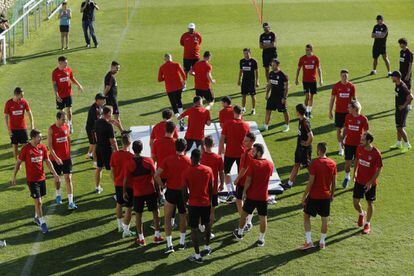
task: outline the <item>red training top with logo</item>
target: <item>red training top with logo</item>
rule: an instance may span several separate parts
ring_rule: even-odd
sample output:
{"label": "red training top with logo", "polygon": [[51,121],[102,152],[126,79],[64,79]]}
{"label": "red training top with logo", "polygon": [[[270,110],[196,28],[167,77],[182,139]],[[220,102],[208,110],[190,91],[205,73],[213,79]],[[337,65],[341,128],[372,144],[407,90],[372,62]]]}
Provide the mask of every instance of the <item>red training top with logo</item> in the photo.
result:
{"label": "red training top with logo", "polygon": [[18,158],[25,163],[26,173],[26,178],[28,183],[35,182],[44,181],[46,178],[43,165],[43,161],[48,160],[48,152],[46,146],[42,144],[38,144],[35,148],[30,142],[24,146],[22,148]]}
{"label": "red training top with logo", "polygon": [[344,144],[350,146],[356,146],[360,145],[362,135],[369,129],[368,123],[368,119],[363,115],[359,115],[355,117],[351,114],[347,114],[345,118],[345,133]]}
{"label": "red training top with logo", "polygon": [[201,164],[196,166],[192,166],[186,170],[183,174],[183,181],[186,188],[187,186],[189,193],[189,202],[188,200],[190,206],[211,206],[210,191],[210,185],[212,185],[214,180],[214,176],[212,171],[210,167]]}
{"label": "red training top with logo", "polygon": [[218,179],[219,171],[223,171],[224,169],[224,164],[223,160],[221,156],[215,153],[211,152],[212,153],[204,152],[203,151],[202,156],[200,162],[203,165],[210,167],[212,170],[214,178],[213,193],[214,195],[218,194]]}
{"label": "red training top with logo", "polygon": [[156,157],[157,163],[157,168],[162,164],[166,157],[173,155],[177,154],[176,153],[175,143],[176,139],[168,137],[163,137],[163,138],[155,140],[155,142],[152,149],[152,154]]}
{"label": "red training top with logo", "polygon": [[240,158],[244,150],[243,140],[250,129],[249,125],[241,119],[234,119],[224,124],[222,131],[222,135],[225,135],[226,139],[226,143],[225,156],[232,158]]}
{"label": "red training top with logo", "polygon": [[[129,161],[133,159],[134,155],[131,152],[121,149],[117,151],[112,153],[110,161],[110,166],[112,170],[114,177],[114,186],[117,187],[123,187],[123,183],[125,174],[126,163],[127,165]],[[128,182],[128,185],[130,188],[129,184]]]}
{"label": "red training top with logo", "polygon": [[158,78],[158,82],[165,81],[165,85],[166,91],[167,93],[175,91],[181,91],[183,87],[182,79],[183,80],[187,79],[184,71],[179,63],[170,61],[166,61],[159,69]]}
{"label": "red training top with logo", "polygon": [[332,159],[328,158],[321,158],[321,157],[312,161],[309,167],[309,174],[315,176],[314,182],[309,193],[309,197],[313,199],[331,199],[331,187],[333,178],[337,175],[337,168],[336,164]]}
{"label": "red training top with logo", "polygon": [[207,122],[211,120],[210,116],[210,112],[208,110],[201,106],[196,106],[188,109],[180,115],[184,118],[188,116],[188,127],[185,135],[185,139],[200,140],[204,139],[204,129]]}
{"label": "red training top with logo", "polygon": [[156,192],[154,183],[155,166],[152,158],[146,157],[133,157],[127,161],[127,163],[125,166],[125,175],[128,179],[128,183],[129,187],[133,187],[133,191],[134,197],[143,196],[152,194]]}
{"label": "red training top with logo", "polygon": [[166,179],[166,185],[168,189],[176,190],[180,190],[184,187],[182,179],[182,174],[185,170],[191,166],[191,161],[189,157],[184,155],[179,155],[175,154],[164,159],[163,163],[158,168],[162,169]]}
{"label": "red training top with logo", "polygon": [[[243,169],[248,169],[249,166],[251,162],[252,159],[253,161],[252,149],[245,149],[241,157],[240,162],[239,172]],[[246,181],[246,175],[247,171],[246,171],[245,175],[236,183],[234,184],[241,186],[243,188]]]}
{"label": "red training top with logo", "polygon": [[[165,137],[166,131],[166,121],[161,121],[154,126],[151,132],[150,139],[157,140],[155,139],[159,139]],[[177,139],[178,137],[178,131],[177,127],[176,127],[173,134],[173,138]]]}
{"label": "red training top with logo", "polygon": [[348,113],[348,106],[352,99],[355,98],[355,85],[350,82],[346,82],[348,83],[344,84],[340,81],[334,85],[332,91],[331,95],[334,95],[336,100],[336,106],[335,111],[338,113]]}
{"label": "red training top with logo", "polygon": [[28,102],[24,99],[23,98],[15,102],[13,99],[10,99],[6,102],[4,110],[4,114],[10,115],[9,116],[9,126],[11,130],[22,130],[27,129],[24,115],[25,111],[29,111],[30,109]]}
{"label": "red training top with logo", "polygon": [[229,121],[233,120],[234,116],[233,107],[231,106],[229,106],[224,108],[219,111],[219,122],[220,124],[224,124]]}
{"label": "red training top with logo", "polygon": [[[367,150],[364,146],[359,146],[357,149],[356,158],[357,162],[356,163],[357,168],[356,169],[356,182],[360,184],[365,185],[369,182],[378,170],[383,166],[382,161],[381,153],[378,149],[374,147],[370,150]],[[378,183],[376,179],[373,184],[375,185]]]}
{"label": "red training top with logo", "polygon": [[[60,127],[59,128],[56,124],[52,124],[50,128],[52,131],[52,147],[55,153],[62,161],[64,160],[68,160],[71,158],[70,149],[70,145],[69,128],[67,124],[65,124]],[[55,161],[53,155],[50,155],[50,159],[51,161]]]}
{"label": "red training top with logo", "polygon": [[199,59],[200,57],[200,44],[202,43],[202,39],[201,35],[197,32],[195,32],[192,34],[188,32],[186,32],[181,36],[180,41],[180,45],[184,47],[184,56],[183,54],[184,59]]}
{"label": "red training top with logo", "polygon": [[195,85],[195,89],[198,90],[206,90],[210,89],[210,81],[208,77],[208,75],[212,70],[212,66],[206,61],[203,60],[196,63],[193,68],[195,80],[194,79]]}
{"label": "red training top with logo", "polygon": [[252,159],[249,167],[246,174],[247,177],[251,177],[251,184],[247,190],[246,195],[247,199],[251,200],[260,201],[268,201],[268,187],[269,181],[274,169],[273,163],[265,159]]}
{"label": "red training top with logo", "polygon": [[303,82],[316,82],[317,80],[317,68],[319,68],[320,64],[319,58],[317,56],[313,55],[309,56],[305,55],[300,58],[298,63],[298,67],[300,67],[303,69],[303,73],[302,78]]}
{"label": "red training top with logo", "polygon": [[63,99],[72,95],[71,82],[74,79],[72,71],[69,67],[67,67],[62,70],[58,68],[55,69],[52,74],[52,81],[56,82],[58,90],[58,96]]}

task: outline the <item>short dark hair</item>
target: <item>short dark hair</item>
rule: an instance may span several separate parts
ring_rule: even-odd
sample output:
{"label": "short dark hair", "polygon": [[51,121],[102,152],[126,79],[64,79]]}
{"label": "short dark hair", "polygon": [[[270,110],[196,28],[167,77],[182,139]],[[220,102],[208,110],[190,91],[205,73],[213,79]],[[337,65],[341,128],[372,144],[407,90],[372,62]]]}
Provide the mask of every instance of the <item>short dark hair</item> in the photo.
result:
{"label": "short dark hair", "polygon": [[280,62],[277,58],[273,58],[275,59],[272,59],[272,63],[276,63],[278,66],[280,63]]}
{"label": "short dark hair", "polygon": [[116,66],[121,65],[116,61],[112,61],[111,66]]}
{"label": "short dark hair", "polygon": [[306,47],[307,48],[311,50],[313,50],[313,48],[312,44],[307,44]]}
{"label": "short dark hair", "polygon": [[40,130],[36,129],[32,129],[30,133],[30,137],[31,139],[36,137],[41,134]]}
{"label": "short dark hair", "polygon": [[106,115],[113,111],[113,107],[111,106],[104,106],[103,109],[103,114]]}
{"label": "short dark hair", "polygon": [[175,147],[177,152],[181,152],[185,151],[186,147],[187,147],[187,143],[185,139],[181,138],[178,138],[175,143]]}
{"label": "short dark hair", "polygon": [[16,87],[14,90],[14,95],[20,95],[23,91],[20,87]]}
{"label": "short dark hair", "polygon": [[383,20],[383,16],[381,15],[377,15],[376,18],[376,20]]}
{"label": "short dark hair", "polygon": [[326,153],[327,149],[327,143],[325,142],[321,142],[317,144],[317,150],[324,154]]}
{"label": "short dark hair", "polygon": [[231,98],[229,96],[225,96],[221,98],[221,102],[226,103],[229,105],[231,105]]}
{"label": "short dark hair", "polygon": [[344,73],[349,74],[349,71],[347,69],[343,69],[339,72],[342,74]]}
{"label": "short dark hair", "polygon": [[169,120],[166,124],[165,129],[166,133],[173,133],[176,128],[176,126],[174,122],[170,121]]}
{"label": "short dark hair", "polygon": [[244,47],[243,52],[249,52],[250,53],[251,52],[250,48],[245,48]]}
{"label": "short dark hair", "polygon": [[214,140],[212,136],[213,135],[209,135],[205,137],[204,140],[204,145],[208,148],[212,148],[214,144]]}
{"label": "short dark hair", "polygon": [[253,142],[255,142],[256,138],[255,134],[252,132],[248,132],[246,135],[247,139],[248,138]]}
{"label": "short dark hair", "polygon": [[57,119],[61,119],[65,114],[66,116],[66,112],[62,110],[57,112],[56,117]]}
{"label": "short dark hair", "polygon": [[65,61],[68,59],[64,56],[59,56],[58,59],[59,62],[64,61]]}
{"label": "short dark hair", "polygon": [[172,118],[173,114],[173,111],[170,109],[164,109],[162,112],[162,118],[167,120]]}
{"label": "short dark hair", "polygon": [[239,105],[235,105],[233,108],[233,112],[238,115],[242,114],[242,109]]}
{"label": "short dark hair", "polygon": [[398,41],[399,44],[408,45],[408,40],[405,38],[400,38]]}
{"label": "short dark hair", "polygon": [[374,140],[374,137],[368,130],[365,134],[366,140],[368,140],[371,144]]}
{"label": "short dark hair", "polygon": [[191,153],[191,159],[194,165],[194,163],[199,163],[201,158],[201,152],[200,150],[196,148],[197,149],[194,149]]}
{"label": "short dark hair", "polygon": [[139,154],[142,152],[143,148],[143,144],[141,140],[137,140],[133,142],[132,148],[134,152],[134,153]]}
{"label": "short dark hair", "polygon": [[299,114],[304,115],[305,115],[306,111],[306,106],[305,108],[304,104],[297,104],[296,106],[296,110]]}
{"label": "short dark hair", "polygon": [[252,146],[256,149],[256,152],[260,152],[261,155],[265,154],[264,153],[264,147],[261,143],[257,143]]}
{"label": "short dark hair", "polygon": [[211,55],[210,51],[205,51],[203,55],[204,58],[207,58],[211,56]]}
{"label": "short dark hair", "polygon": [[122,137],[122,144],[125,145],[129,144],[131,140],[131,138],[130,133],[126,132],[127,133],[123,133],[121,137]]}
{"label": "short dark hair", "polygon": [[193,99],[193,103],[196,103],[202,100],[203,99],[199,96],[195,96]]}

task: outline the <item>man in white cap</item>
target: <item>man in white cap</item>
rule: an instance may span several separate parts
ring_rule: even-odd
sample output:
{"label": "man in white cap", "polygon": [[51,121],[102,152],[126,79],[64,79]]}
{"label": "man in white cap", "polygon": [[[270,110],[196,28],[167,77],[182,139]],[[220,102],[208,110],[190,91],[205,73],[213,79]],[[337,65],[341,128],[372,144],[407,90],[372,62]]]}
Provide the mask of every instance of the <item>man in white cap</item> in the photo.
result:
{"label": "man in white cap", "polygon": [[[180,41],[180,45],[184,47],[183,64],[184,70],[187,76],[193,66],[200,58],[200,45],[202,41],[202,37],[199,33],[195,31],[195,27],[196,27],[194,23],[190,23],[188,26],[188,32],[185,32],[181,37]],[[187,88],[184,84],[183,92]]]}

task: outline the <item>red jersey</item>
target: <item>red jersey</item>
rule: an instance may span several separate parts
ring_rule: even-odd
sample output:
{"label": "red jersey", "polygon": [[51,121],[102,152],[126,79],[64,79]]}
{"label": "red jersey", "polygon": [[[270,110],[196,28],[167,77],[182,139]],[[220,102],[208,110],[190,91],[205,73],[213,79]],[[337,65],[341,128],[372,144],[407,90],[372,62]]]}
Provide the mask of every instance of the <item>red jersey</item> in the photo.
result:
{"label": "red jersey", "polygon": [[309,197],[313,199],[330,199],[332,194],[331,193],[331,189],[332,181],[337,174],[337,168],[336,164],[332,159],[328,158],[317,158],[310,163],[309,170],[309,174],[315,176],[314,182],[311,188],[309,193]]}
{"label": "red jersey", "polygon": [[225,123],[234,119],[234,114],[232,105],[224,108],[219,111],[219,123],[224,125]]}
{"label": "red jersey", "polygon": [[348,113],[348,105],[350,104],[351,100],[355,98],[355,85],[350,82],[346,82],[348,83],[344,84],[340,81],[333,86],[331,95],[334,95],[336,100],[336,106],[335,111],[338,113]]}
{"label": "red jersey", "polygon": [[176,139],[168,137],[163,137],[163,138],[155,140],[155,143],[153,144],[152,153],[156,158],[157,162],[157,168],[162,164],[165,158],[172,155],[175,155],[176,151],[175,144]]}
{"label": "red jersey", "polygon": [[43,165],[43,161],[48,160],[48,152],[46,146],[42,144],[38,144],[35,148],[30,142],[24,146],[22,148],[18,158],[25,163],[26,173],[26,178],[28,183],[33,182],[43,181],[46,179]]}
{"label": "red jersey", "polygon": [[196,166],[192,166],[186,170],[183,174],[183,180],[185,187],[187,187],[189,191],[189,199],[188,201],[190,206],[211,206],[210,191],[210,187],[213,183],[214,179],[213,173],[210,167],[201,164]]}
{"label": "red jersey", "polygon": [[[165,137],[166,131],[166,125],[167,121],[161,121],[153,127],[151,132],[150,139],[154,140],[159,139]],[[173,134],[173,138],[176,139],[178,138],[178,131],[177,127],[176,127]]]}
{"label": "red jersey", "polygon": [[52,81],[57,83],[58,96],[63,99],[72,95],[71,81],[75,80],[74,79],[72,71],[69,67],[67,67],[62,70],[58,68],[55,69],[52,74]]}
{"label": "red jersey", "polygon": [[246,174],[247,177],[251,177],[252,181],[246,193],[247,198],[251,200],[262,201],[268,201],[268,188],[269,180],[273,173],[274,165],[269,161],[265,159],[252,159],[249,167]]}
{"label": "red jersey", "polygon": [[125,165],[125,175],[128,179],[128,185],[133,188],[134,197],[143,196],[152,194],[156,192],[154,183],[155,166],[152,158],[146,157],[134,157],[129,159]]}
{"label": "red jersey", "polygon": [[225,156],[232,158],[240,158],[244,150],[243,140],[250,129],[248,124],[241,119],[234,119],[224,124],[222,131],[222,135],[225,135],[226,139],[226,143]]}
{"label": "red jersey", "polygon": [[347,114],[345,118],[345,133],[344,144],[347,145],[352,146],[356,146],[360,145],[362,135],[369,129],[368,123],[368,119],[363,115],[359,115],[355,117],[351,114]]}
{"label": "red jersey", "polygon": [[194,74],[195,80],[194,79],[195,84],[195,89],[198,90],[206,90],[210,89],[210,81],[207,75],[211,72],[212,68],[212,67],[207,61],[204,60],[197,62],[193,67]]}
{"label": "red jersey", "polygon": [[208,121],[211,121],[210,114],[208,110],[201,106],[195,106],[188,109],[181,115],[182,117],[183,118],[188,116],[188,127],[185,136],[186,139],[199,140],[203,140],[204,138],[204,128]]}
{"label": "red jersey", "polygon": [[[240,163],[239,172],[243,169],[248,169],[249,166],[252,160],[253,160],[252,149],[245,149],[241,156]],[[245,181],[246,183],[246,178],[247,170],[245,174],[236,184],[242,187],[244,187]]]}
{"label": "red jersey", "polygon": [[203,151],[202,156],[200,162],[203,165],[210,167],[212,170],[214,179],[213,192],[214,195],[218,194],[218,184],[219,172],[224,170],[224,164],[223,160],[221,156],[215,153],[211,152],[212,153],[204,152]]}
{"label": "red jersey", "polygon": [[185,170],[191,166],[191,161],[189,157],[184,155],[179,155],[175,154],[164,159],[163,163],[158,168],[162,169],[167,181],[166,180],[166,185],[168,189],[177,190],[181,190],[184,186],[182,180],[182,174]]}
{"label": "red jersey", "polygon": [[[54,151],[58,158],[59,158],[63,161],[64,160],[68,160],[71,158],[70,149],[70,148],[69,125],[65,124],[60,127],[59,127],[55,124],[54,124],[49,127],[52,131],[52,147]],[[50,159],[51,161],[55,161],[53,155],[50,155]]]}
{"label": "red jersey", "polygon": [[197,32],[192,33],[186,32],[181,37],[180,41],[180,45],[184,47],[184,56],[183,54],[184,59],[199,59],[200,57],[200,44],[202,43],[202,39],[201,35]]}
{"label": "red jersey", "polygon": [[[357,159],[356,166],[357,166],[356,171],[356,182],[360,184],[365,185],[369,182],[378,170],[383,167],[381,154],[378,149],[374,147],[370,150],[364,149],[366,148],[362,146],[358,146],[356,156],[356,161]],[[375,180],[374,185],[377,185],[377,180]]]}
{"label": "red jersey", "polygon": [[165,85],[166,91],[167,93],[175,91],[181,91],[183,87],[182,79],[183,80],[187,79],[184,71],[179,63],[170,61],[166,61],[159,69],[158,78],[158,82],[165,81]]}
{"label": "red jersey", "polygon": [[10,130],[22,130],[27,128],[26,126],[25,117],[24,115],[25,111],[29,111],[30,109],[28,102],[24,99],[23,98],[15,102],[13,99],[10,99],[6,102],[4,110],[4,114],[10,115],[9,116],[9,124]]}
{"label": "red jersey", "polygon": [[317,80],[316,75],[317,77],[317,68],[319,68],[320,64],[319,58],[317,56],[313,55],[309,56],[305,55],[299,59],[298,66],[302,68],[303,72],[302,76],[303,82],[316,82]]}
{"label": "red jersey", "polygon": [[[125,171],[126,165],[129,161],[133,159],[134,155],[131,152],[121,149],[120,150],[112,153],[110,161],[110,166],[112,170],[114,177],[114,183],[115,187],[123,187],[123,183],[125,176]],[[129,182],[128,185],[129,187]]]}

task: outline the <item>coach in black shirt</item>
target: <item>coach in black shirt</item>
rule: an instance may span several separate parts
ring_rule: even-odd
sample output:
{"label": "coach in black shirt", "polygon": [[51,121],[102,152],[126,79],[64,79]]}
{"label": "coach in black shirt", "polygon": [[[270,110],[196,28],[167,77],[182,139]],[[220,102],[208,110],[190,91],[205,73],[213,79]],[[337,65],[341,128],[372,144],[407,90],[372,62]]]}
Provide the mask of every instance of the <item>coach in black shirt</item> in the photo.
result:
{"label": "coach in black shirt", "polygon": [[269,79],[269,68],[271,65],[272,60],[277,58],[276,45],[276,35],[270,29],[270,25],[267,23],[263,23],[263,25],[264,33],[261,34],[259,38],[259,45],[261,50],[262,48],[262,56],[263,66],[265,69],[266,83],[268,83]]}
{"label": "coach in black shirt", "polygon": [[119,122],[119,110],[117,98],[118,93],[117,86],[118,88],[117,81],[115,77],[115,76],[118,72],[120,69],[120,65],[117,61],[112,61],[110,71],[105,75],[104,82],[104,93],[106,97],[106,104],[113,107],[113,112],[114,118],[118,120]]}
{"label": "coach in black shirt", "polygon": [[376,17],[377,23],[373,29],[371,36],[374,40],[373,48],[372,52],[373,58],[373,70],[371,71],[371,75],[375,75],[378,61],[378,57],[381,55],[384,61],[388,71],[388,77],[391,76],[390,66],[390,62],[387,55],[386,50],[386,43],[388,35],[388,30],[387,26],[383,23],[383,18],[380,14]]}
{"label": "coach in black shirt", "polygon": [[94,155],[95,151],[96,139],[94,129],[95,125],[95,121],[102,117],[103,106],[105,105],[106,99],[106,98],[103,93],[98,93],[95,97],[95,103],[92,104],[89,109],[86,123],[86,127],[85,127],[89,143],[88,157],[93,159],[96,163],[96,156]]}
{"label": "coach in black shirt", "polygon": [[399,70],[401,74],[401,80],[407,85],[408,89],[411,89],[411,78],[412,72],[413,54],[408,47],[408,43],[407,39],[403,38],[402,38],[398,40],[401,49],[400,54]]}
{"label": "coach in black shirt", "polygon": [[82,20],[82,26],[83,28],[86,45],[87,48],[91,47],[90,46],[90,38],[88,33],[88,29],[93,41],[96,48],[100,46],[99,45],[95,34],[94,24],[95,20],[95,10],[99,10],[98,6],[94,1],[90,0],[84,0],[81,5],[80,12],[83,13]]}

